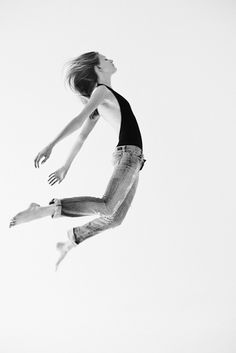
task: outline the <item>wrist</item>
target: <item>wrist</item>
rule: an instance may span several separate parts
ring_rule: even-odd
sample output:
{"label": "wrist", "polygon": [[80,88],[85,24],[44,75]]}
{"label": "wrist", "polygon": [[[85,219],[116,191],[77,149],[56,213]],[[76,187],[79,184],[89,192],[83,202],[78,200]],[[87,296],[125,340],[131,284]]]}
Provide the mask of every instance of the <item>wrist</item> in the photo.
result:
{"label": "wrist", "polygon": [[55,146],[57,142],[55,141],[51,141],[53,142],[49,143],[48,147],[52,148],[51,149],[55,147],[53,146]]}
{"label": "wrist", "polygon": [[64,164],[64,168],[67,170],[70,168],[71,164],[72,163],[68,161]]}

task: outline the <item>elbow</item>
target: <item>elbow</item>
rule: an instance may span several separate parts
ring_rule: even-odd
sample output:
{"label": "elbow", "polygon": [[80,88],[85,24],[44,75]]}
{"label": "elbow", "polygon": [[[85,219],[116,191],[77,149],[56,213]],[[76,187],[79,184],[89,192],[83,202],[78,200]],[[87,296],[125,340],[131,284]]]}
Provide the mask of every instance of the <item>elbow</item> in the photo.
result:
{"label": "elbow", "polygon": [[82,131],[79,135],[79,139],[82,145],[84,143],[88,135],[89,134],[82,133]]}
{"label": "elbow", "polygon": [[74,118],[74,125],[76,129],[76,130],[80,128],[84,122],[86,118],[87,117],[81,114],[80,114]]}

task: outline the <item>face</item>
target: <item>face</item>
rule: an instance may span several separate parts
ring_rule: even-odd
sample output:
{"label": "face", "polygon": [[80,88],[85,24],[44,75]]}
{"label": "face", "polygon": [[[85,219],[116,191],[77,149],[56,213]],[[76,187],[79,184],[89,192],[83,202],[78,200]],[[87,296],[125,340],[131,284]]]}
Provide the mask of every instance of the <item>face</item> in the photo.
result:
{"label": "face", "polygon": [[112,73],[116,71],[117,70],[114,64],[113,65],[113,60],[109,59],[105,56],[101,54],[99,54],[99,57],[100,65],[99,65],[102,69],[105,74],[105,72],[108,73]]}

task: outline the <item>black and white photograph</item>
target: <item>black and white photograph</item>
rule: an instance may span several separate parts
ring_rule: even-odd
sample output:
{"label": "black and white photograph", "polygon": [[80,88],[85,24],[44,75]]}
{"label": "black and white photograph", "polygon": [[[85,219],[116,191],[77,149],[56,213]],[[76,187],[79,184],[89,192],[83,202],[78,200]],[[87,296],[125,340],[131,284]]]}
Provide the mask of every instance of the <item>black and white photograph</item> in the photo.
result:
{"label": "black and white photograph", "polygon": [[1,285],[0,298],[0,353],[200,353],[236,353],[236,282],[235,278],[236,260],[235,188],[236,114],[236,2],[232,0],[182,0],[112,1],[0,0],[0,29],[1,33],[0,82],[2,128],[1,147],[1,171],[2,219],[0,270]]}

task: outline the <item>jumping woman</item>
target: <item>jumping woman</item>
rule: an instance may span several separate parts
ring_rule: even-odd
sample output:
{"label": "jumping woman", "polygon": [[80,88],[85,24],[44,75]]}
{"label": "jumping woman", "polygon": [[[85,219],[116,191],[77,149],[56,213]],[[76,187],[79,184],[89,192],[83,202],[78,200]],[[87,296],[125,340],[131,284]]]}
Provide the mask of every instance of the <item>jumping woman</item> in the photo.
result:
{"label": "jumping woman", "polygon": [[70,66],[66,78],[69,85],[79,96],[85,106],[79,114],[63,129],[59,135],[36,156],[34,163],[36,169],[50,157],[53,148],[57,143],[77,130],[81,128],[79,136],[64,165],[49,176],[48,181],[50,185],[61,182],[65,177],[75,157],[80,150],[87,137],[94,127],[101,116],[116,130],[118,138],[118,143],[113,153],[113,163],[114,169],[105,192],[101,198],[85,196],[51,200],[48,206],[41,207],[38,203],[31,203],[29,208],[19,213],[11,219],[10,227],[47,216],[56,217],[64,216],[69,217],[100,215],[95,219],[79,227],[73,228],[68,231],[68,240],[64,242],[57,242],[57,248],[61,254],[56,264],[56,268],[70,250],[88,238],[108,229],[120,225],[125,217],[135,194],[139,178],[139,173],[145,162],[141,134],[135,117],[128,101],[111,87],[111,77],[117,70],[112,61],[100,53],[92,51],[81,55],[70,61]]}

